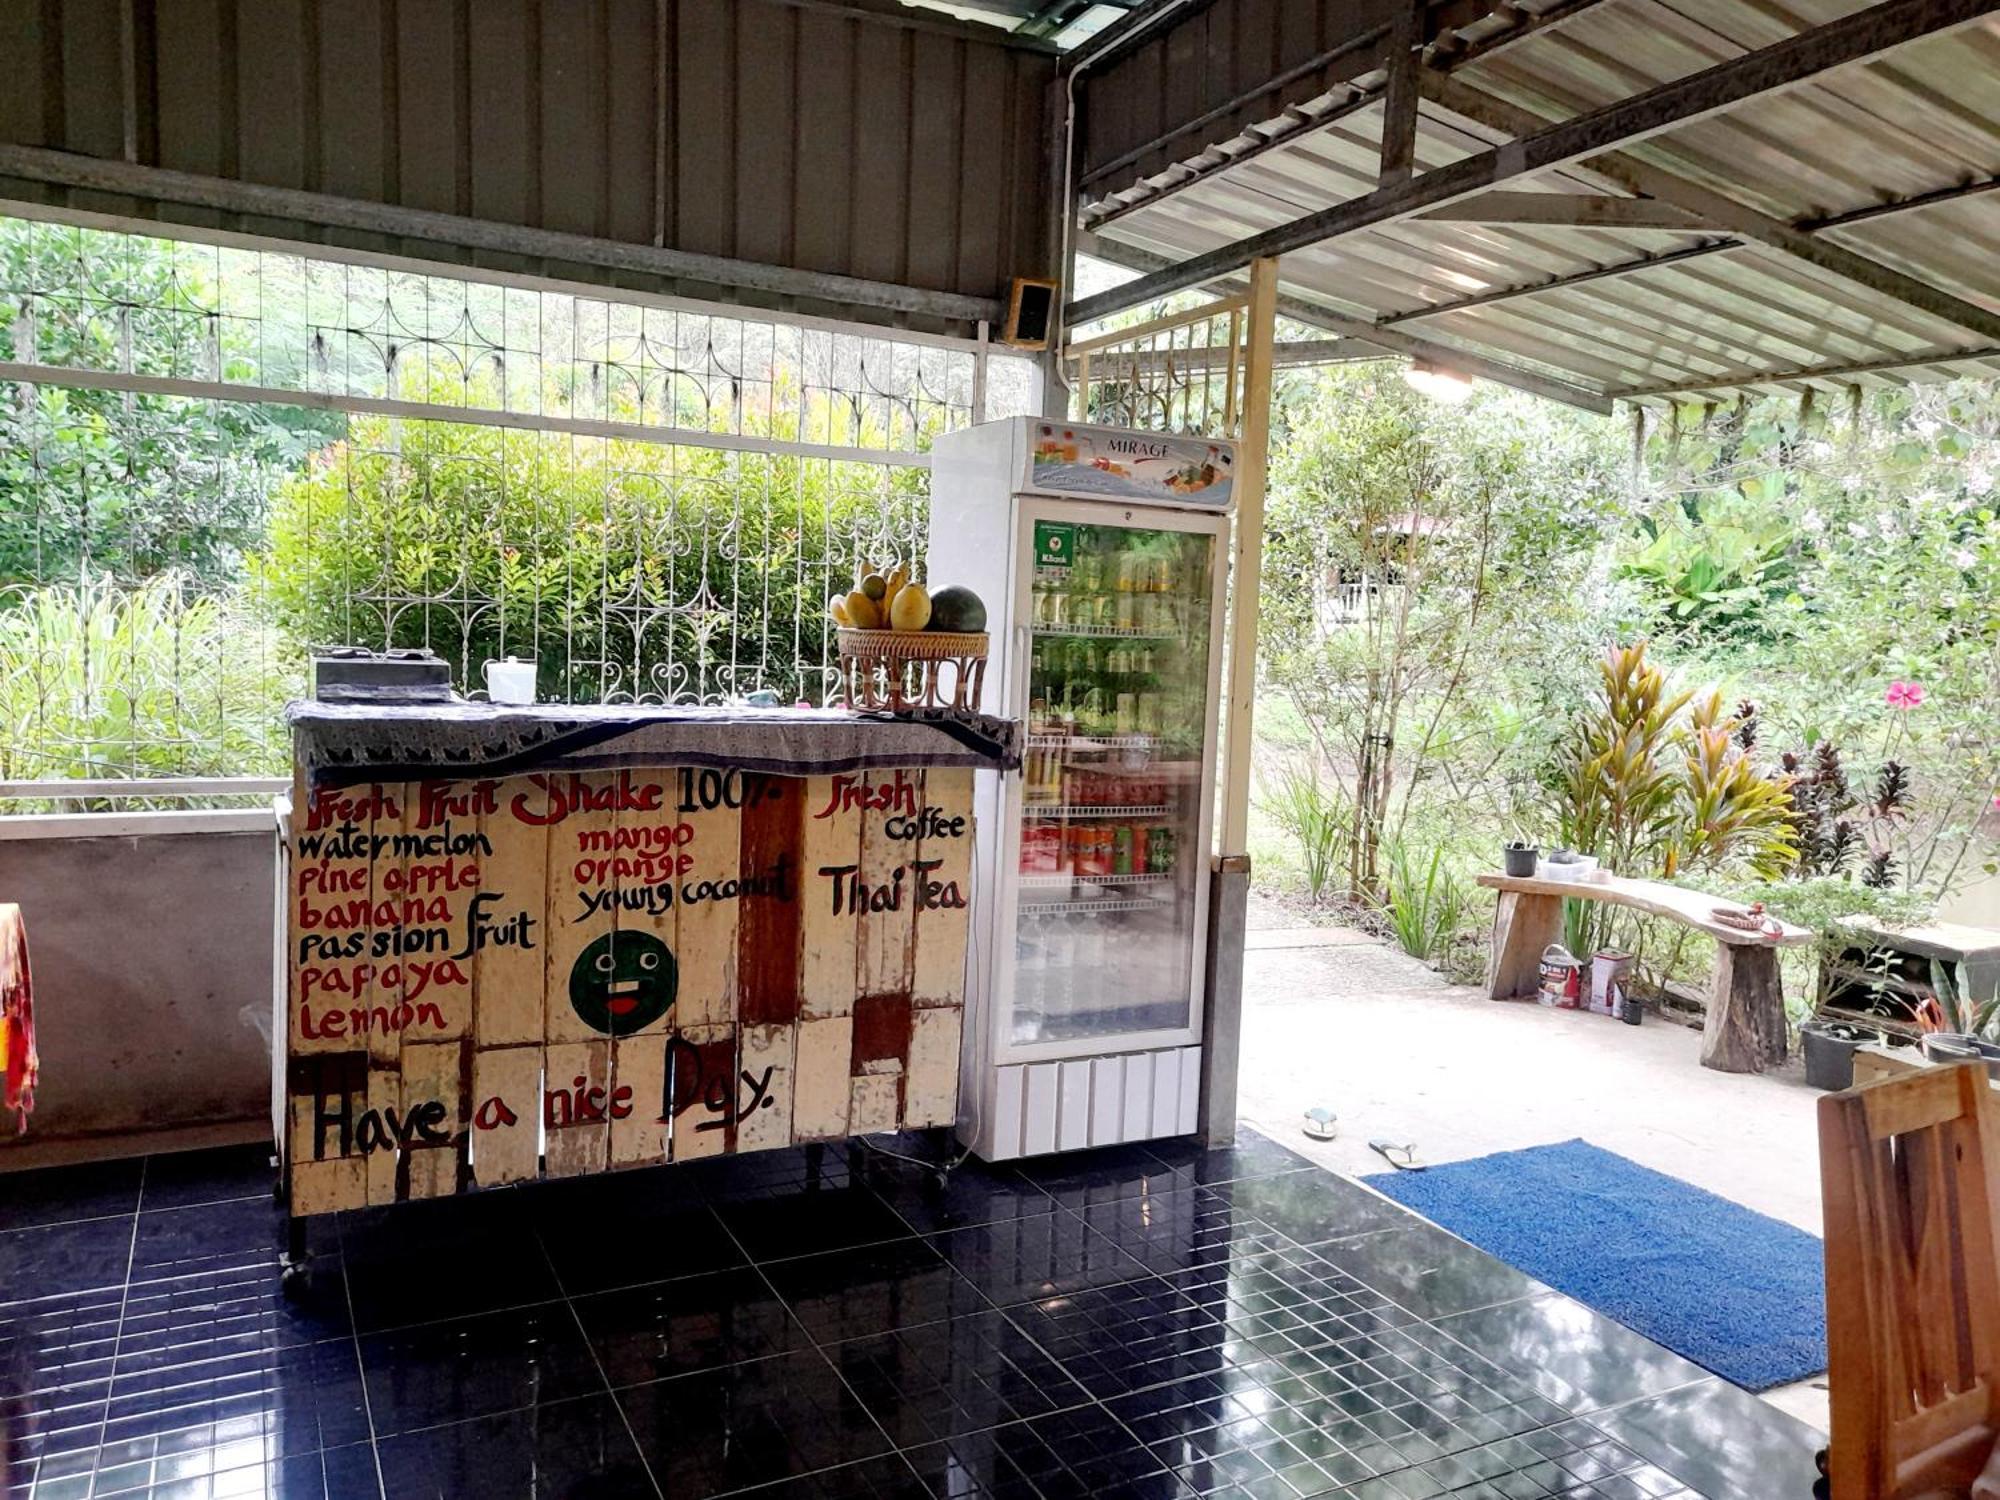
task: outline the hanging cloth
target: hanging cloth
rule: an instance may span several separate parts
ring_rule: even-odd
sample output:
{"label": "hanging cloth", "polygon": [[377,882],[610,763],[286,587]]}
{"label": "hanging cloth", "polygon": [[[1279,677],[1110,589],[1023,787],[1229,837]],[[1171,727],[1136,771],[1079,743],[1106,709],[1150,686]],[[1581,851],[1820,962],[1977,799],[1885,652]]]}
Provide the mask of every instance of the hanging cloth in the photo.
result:
{"label": "hanging cloth", "polygon": [[0,903],[0,1107],[15,1113],[19,1132],[25,1134],[28,1117],[33,1111],[38,1072],[33,1016],[32,985],[24,920],[17,904]]}

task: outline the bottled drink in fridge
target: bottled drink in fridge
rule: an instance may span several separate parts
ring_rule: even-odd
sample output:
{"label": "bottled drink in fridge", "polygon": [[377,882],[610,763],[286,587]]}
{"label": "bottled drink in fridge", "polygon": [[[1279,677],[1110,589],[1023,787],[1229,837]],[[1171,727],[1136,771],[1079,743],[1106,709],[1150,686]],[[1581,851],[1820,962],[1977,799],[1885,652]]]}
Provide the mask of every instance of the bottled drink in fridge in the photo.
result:
{"label": "bottled drink in fridge", "polygon": [[[1122,1032],[1164,1032],[1185,1029],[1197,1001],[1192,959],[1197,944],[1201,797],[1197,769],[1206,744],[1216,576],[1223,552],[1220,529],[1175,518],[1150,526],[1108,509],[1085,520],[1075,505],[1050,514],[1051,524],[1069,528],[1069,565],[1035,570],[1030,579],[1025,703],[1030,735],[1020,779],[1020,845],[1014,1017],[1007,1033],[1024,1046],[1052,1047],[1074,1042],[1102,1048]],[[1190,855],[1190,879],[1179,879],[1183,840]]]}

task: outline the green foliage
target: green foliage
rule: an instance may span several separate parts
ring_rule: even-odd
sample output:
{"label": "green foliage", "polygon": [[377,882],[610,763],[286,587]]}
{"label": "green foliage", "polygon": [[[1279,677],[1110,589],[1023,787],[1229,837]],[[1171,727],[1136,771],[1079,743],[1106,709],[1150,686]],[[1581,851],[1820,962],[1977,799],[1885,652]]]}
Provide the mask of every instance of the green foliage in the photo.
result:
{"label": "green foliage", "polygon": [[1564,846],[1597,856],[1618,874],[1636,875],[1650,870],[1670,848],[1677,788],[1670,761],[1680,714],[1693,695],[1688,691],[1669,697],[1664,673],[1646,661],[1644,642],[1610,649],[1599,664],[1600,696],[1592,706],[1575,717],[1575,726],[1558,754],[1560,785],[1558,820]]}
{"label": "green foliage", "polygon": [[440,423],[357,418],[347,441],[321,450],[274,495],[268,546],[256,565],[283,630],[303,643],[431,648],[450,661],[461,688],[476,687],[484,661],[509,654],[538,659],[541,694],[565,700],[706,698],[767,686],[786,698],[820,696],[815,667],[829,651],[828,595],[848,587],[863,550],[880,560],[899,538],[908,557],[920,535],[925,476],[919,471],[617,442],[580,442],[564,436]]}
{"label": "green foliage", "polygon": [[1770,914],[1788,922],[1826,932],[1851,919],[1896,925],[1912,924],[1929,918],[1932,902],[1906,891],[1874,891],[1861,886],[1848,876],[1818,876],[1802,879],[1761,879],[1741,874],[1693,871],[1679,874],[1672,883],[1715,895],[1718,899],[1740,904],[1760,902]]}
{"label": "green foliage", "polygon": [[1965,988],[1964,964],[1933,958],[1929,963],[1931,986],[1947,1031],[1991,1038],[2000,1027],[2000,994],[1981,1002],[1974,999]]}
{"label": "green foliage", "polygon": [[1472,901],[1471,888],[1447,866],[1442,846],[1432,848],[1427,860],[1401,839],[1391,839],[1383,845],[1387,871],[1384,896],[1378,908],[1400,946],[1413,957],[1429,960],[1441,955],[1460,928]]}
{"label": "green foliage", "polygon": [[1736,860],[1757,876],[1774,876],[1789,867],[1799,855],[1788,780],[1763,776],[1737,738],[1738,719],[1723,719],[1719,692],[1696,701],[1691,691],[1671,692],[1664,671],[1648,661],[1646,643],[1611,648],[1600,663],[1600,693],[1593,706],[1575,717],[1575,726],[1558,756],[1556,790],[1559,823],[1568,846],[1597,856],[1616,873],[1629,876],[1672,875],[1682,869],[1719,869]]}
{"label": "green foliage", "polygon": [[1335,798],[1313,774],[1288,764],[1277,774],[1275,790],[1267,790],[1264,808],[1298,847],[1309,897],[1317,903],[1333,885],[1343,861],[1345,847],[1353,834],[1345,805]]}
{"label": "green foliage", "polygon": [[1693,499],[1668,507],[1665,514],[1640,516],[1636,544],[1619,566],[1619,573],[1641,585],[1643,597],[1667,616],[1667,623],[1723,640],[1761,625],[1768,605],[1783,597],[1796,570],[1792,553],[1796,531],[1783,516],[1734,494]]}
{"label": "green foliage", "polygon": [[[1878,819],[1864,807],[1836,814],[1850,823],[1849,869],[1936,895],[1995,858],[1993,843],[1978,830],[2000,784],[2000,629],[2000,509],[1994,495],[2000,460],[2000,387],[1989,381],[1963,381],[1866,394],[1832,412],[1812,399],[1769,397],[1722,406],[1683,406],[1651,431],[1646,452],[1657,486],[1680,502],[1763,514],[1765,526],[1791,528],[1795,568],[1764,608],[1757,630],[1723,641],[1676,629],[1655,641],[1663,649],[1694,649],[1702,671],[1729,678],[1765,703],[1765,740],[1804,761],[1822,742],[1837,742],[1858,765],[1896,759],[1909,769],[1907,804],[1894,819]],[[1921,684],[1922,703],[1892,708],[1884,699],[1891,682]],[[1814,869],[1828,845],[1807,830],[1805,854]]]}
{"label": "green foliage", "polygon": [[1748,748],[1738,743],[1736,719],[1723,720],[1721,694],[1713,693],[1693,706],[1686,732],[1685,755],[1686,769],[1680,785],[1685,818],[1675,848],[1669,852],[1669,868],[1718,868],[1738,854],[1750,870],[1762,876],[1774,875],[1794,866],[1800,855],[1790,780],[1766,776],[1753,767]]}
{"label": "green foliage", "polygon": [[[239,574],[243,555],[261,536],[265,494],[275,478],[341,424],[338,417],[306,410],[45,385],[17,387],[18,398],[0,402],[0,584],[74,583],[108,571],[130,580],[169,570],[198,587],[225,587]],[[201,250],[160,241],[0,217],[0,293],[14,308],[0,320],[0,359],[150,375],[215,378],[217,357],[228,362],[236,346],[255,339],[254,324],[218,317]]]}
{"label": "green foliage", "polygon": [[126,589],[104,581],[30,591],[0,614],[0,779],[93,778],[126,775],[269,775],[281,773],[289,758],[281,708],[300,689],[299,674],[265,622],[238,600],[195,593],[182,578],[167,573]]}

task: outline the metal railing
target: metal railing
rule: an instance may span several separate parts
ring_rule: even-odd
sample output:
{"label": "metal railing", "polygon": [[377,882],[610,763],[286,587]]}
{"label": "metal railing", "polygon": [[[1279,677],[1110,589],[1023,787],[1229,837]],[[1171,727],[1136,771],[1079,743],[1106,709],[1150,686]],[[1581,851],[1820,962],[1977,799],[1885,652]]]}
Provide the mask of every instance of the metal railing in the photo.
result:
{"label": "metal railing", "polygon": [[1247,299],[1237,296],[1212,302],[1191,311],[1165,316],[1070,343],[1062,353],[1071,376],[1072,416],[1077,420],[1149,430],[1224,438],[1239,437],[1247,355]]}
{"label": "metal railing", "polygon": [[164,834],[276,832],[273,800],[290,792],[292,781],[282,777],[160,777],[156,778],[66,778],[0,782],[0,841],[82,837],[136,837]]}
{"label": "metal railing", "polygon": [[715,702],[760,686],[818,701],[835,674],[826,607],[863,562],[921,561],[928,506],[928,445],[938,432],[1035,407],[1035,367],[973,343],[494,276],[343,252],[210,242],[38,218],[0,218],[0,779],[243,775],[280,771],[288,758],[276,709],[303,690],[308,649],[327,644],[431,647],[451,665],[460,690],[476,695],[484,660],[510,654],[538,659],[542,694],[570,701]]}

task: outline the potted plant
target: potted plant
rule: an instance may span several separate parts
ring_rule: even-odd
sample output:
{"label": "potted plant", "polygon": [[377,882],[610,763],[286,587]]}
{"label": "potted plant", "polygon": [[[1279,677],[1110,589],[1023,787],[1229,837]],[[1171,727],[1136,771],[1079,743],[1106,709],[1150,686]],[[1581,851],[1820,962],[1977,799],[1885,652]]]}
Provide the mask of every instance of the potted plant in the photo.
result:
{"label": "potted plant", "polygon": [[1927,1003],[1919,1008],[1920,1022],[1928,1011],[1944,1023],[1942,1028],[1925,1033],[1922,1047],[1927,1057],[1940,1061],[1984,1060],[1991,1075],[2000,1078],[2000,1043],[1993,1038],[2000,1025],[2000,995],[1981,1002],[1968,995],[1960,965],[1934,958],[1929,962],[1935,1005]]}
{"label": "potted plant", "polygon": [[1807,1080],[1812,1087],[1828,1091],[1844,1090],[1853,1084],[1853,1053],[1861,1047],[1882,1041],[1885,1034],[1873,1027],[1815,1017],[1806,1021],[1800,1028]]}

